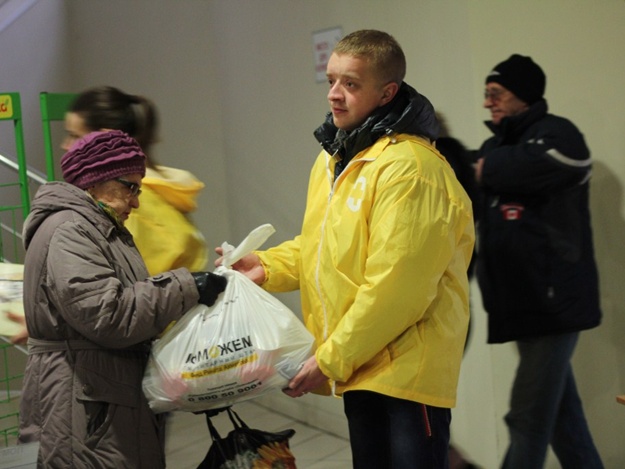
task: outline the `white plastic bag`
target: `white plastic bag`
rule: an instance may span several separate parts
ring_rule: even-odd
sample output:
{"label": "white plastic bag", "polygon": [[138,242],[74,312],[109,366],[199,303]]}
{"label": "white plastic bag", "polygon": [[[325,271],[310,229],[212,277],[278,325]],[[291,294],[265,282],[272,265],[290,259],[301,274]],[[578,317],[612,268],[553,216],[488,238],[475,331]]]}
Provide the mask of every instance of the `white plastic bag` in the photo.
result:
{"label": "white plastic bag", "polygon": [[251,233],[236,249],[225,245],[223,266],[216,268],[215,273],[226,276],[228,280],[227,287],[211,308],[199,305],[191,309],[161,338],[154,343],[143,381],[143,390],[153,411],[157,413],[174,410],[199,411],[226,406],[262,395],[268,391],[283,389],[297,372],[304,361],[311,356],[314,340],[301,321],[284,304],[255,284],[244,275],[229,268],[239,259],[260,246],[275,231],[271,225],[263,225]]}

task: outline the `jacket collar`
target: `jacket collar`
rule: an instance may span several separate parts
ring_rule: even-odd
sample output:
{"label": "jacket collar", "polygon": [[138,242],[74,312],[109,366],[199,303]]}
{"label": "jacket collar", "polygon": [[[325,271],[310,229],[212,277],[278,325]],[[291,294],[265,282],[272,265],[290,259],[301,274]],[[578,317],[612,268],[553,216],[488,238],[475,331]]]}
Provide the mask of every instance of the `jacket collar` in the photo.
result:
{"label": "jacket collar", "polygon": [[424,137],[432,141],[438,137],[440,127],[435,115],[434,108],[426,97],[420,94],[408,84],[402,83],[399,91],[394,99],[386,105],[379,108],[358,128],[349,133],[340,130],[334,125],[331,112],[327,113],[325,122],[313,132],[315,137],[329,154],[339,154],[344,162],[350,160],[355,155],[369,147],[384,135],[391,135],[395,133],[405,133]]}
{"label": "jacket collar", "polygon": [[504,140],[512,139],[516,140],[533,124],[547,115],[548,109],[548,105],[544,98],[531,105],[525,112],[518,115],[503,118],[500,124],[496,125],[491,121],[484,121],[485,125],[498,137]]}
{"label": "jacket collar", "polygon": [[23,236],[26,247],[41,224],[50,216],[57,212],[68,210],[78,213],[86,219],[108,239],[114,230],[118,230],[129,235],[128,230],[124,227],[118,227],[113,221],[96,203],[85,191],[65,182],[56,181],[46,183],[40,187],[31,205],[31,210],[27,220],[24,225]]}

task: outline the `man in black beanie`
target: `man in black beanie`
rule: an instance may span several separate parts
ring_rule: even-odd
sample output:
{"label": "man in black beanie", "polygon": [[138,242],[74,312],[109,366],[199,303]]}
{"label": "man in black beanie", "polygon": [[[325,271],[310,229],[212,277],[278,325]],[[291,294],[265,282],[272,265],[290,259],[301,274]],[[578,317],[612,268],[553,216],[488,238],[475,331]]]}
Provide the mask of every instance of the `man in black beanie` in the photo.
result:
{"label": "man in black beanie", "polygon": [[494,134],[481,146],[475,174],[482,190],[483,200],[479,230],[477,274],[485,308],[488,313],[488,343],[516,342],[520,359],[505,420],[509,430],[510,442],[502,467],[506,469],[542,469],[549,444],[564,468],[604,468],[593,442],[576,388],[571,359],[580,331],[599,326],[601,319],[597,270],[595,262],[588,200],[591,158],[583,136],[569,120],[549,114],[544,94],[546,79],[542,69],[529,57],[515,54],[499,64],[487,75],[484,106],[491,112],[491,120],[485,123]]}

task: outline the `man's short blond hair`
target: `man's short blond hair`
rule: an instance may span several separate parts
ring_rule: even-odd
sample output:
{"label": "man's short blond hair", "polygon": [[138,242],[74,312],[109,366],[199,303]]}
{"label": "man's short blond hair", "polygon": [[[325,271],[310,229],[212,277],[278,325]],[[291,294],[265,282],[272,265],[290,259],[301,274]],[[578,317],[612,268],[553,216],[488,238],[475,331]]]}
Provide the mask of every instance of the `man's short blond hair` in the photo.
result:
{"label": "man's short blond hair", "polygon": [[378,30],[360,30],[351,33],[341,39],[336,45],[333,52],[339,55],[348,55],[360,58],[369,61],[376,73],[384,83],[394,82],[400,85],[404,79],[406,71],[406,60],[402,49],[398,42],[389,34]]}

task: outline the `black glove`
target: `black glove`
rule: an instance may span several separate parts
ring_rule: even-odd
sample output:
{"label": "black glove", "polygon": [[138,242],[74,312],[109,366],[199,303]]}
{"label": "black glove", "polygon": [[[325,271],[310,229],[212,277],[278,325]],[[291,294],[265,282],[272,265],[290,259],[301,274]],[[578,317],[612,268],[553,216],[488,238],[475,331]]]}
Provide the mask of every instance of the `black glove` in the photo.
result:
{"label": "black glove", "polygon": [[225,290],[227,282],[227,279],[223,276],[211,273],[212,272],[192,272],[193,277],[200,297],[198,302],[210,307],[214,304],[219,294]]}

